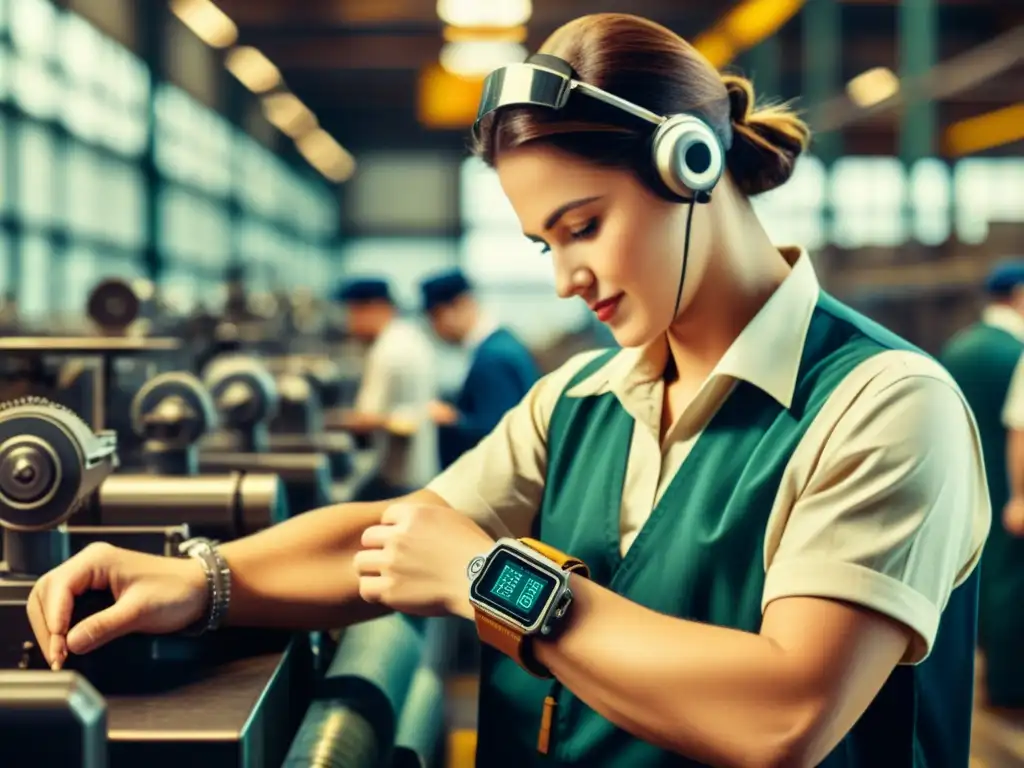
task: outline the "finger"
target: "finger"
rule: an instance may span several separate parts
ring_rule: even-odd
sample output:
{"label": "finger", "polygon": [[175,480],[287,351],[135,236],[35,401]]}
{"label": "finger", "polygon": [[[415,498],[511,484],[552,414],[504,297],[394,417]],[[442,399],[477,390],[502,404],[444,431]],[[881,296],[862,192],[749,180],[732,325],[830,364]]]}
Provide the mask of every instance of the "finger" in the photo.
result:
{"label": "finger", "polygon": [[[45,621],[53,637],[57,639],[62,647],[69,631],[76,598],[91,590],[105,590],[109,585],[105,565],[103,550],[98,549],[86,556],[68,561],[64,566],[64,570],[59,569],[53,573],[48,585],[41,597]],[[66,654],[66,648],[61,648],[62,651]]]}
{"label": "finger", "polygon": [[411,511],[416,506],[405,503],[397,503],[388,506],[382,514],[381,522],[390,525],[394,525],[407,519]]}
{"label": "finger", "polygon": [[111,607],[90,616],[78,623],[68,632],[66,640],[68,651],[79,655],[88,653],[120,637],[130,633],[136,629],[141,617],[140,607],[136,601],[129,599],[121,599]]}
{"label": "finger", "polygon": [[35,637],[36,643],[48,665],[55,666],[55,670],[60,668],[60,662],[51,650],[53,638],[46,624],[42,604],[42,593],[45,588],[46,582],[45,578],[40,580],[30,594],[27,606],[27,612],[30,624]]}
{"label": "finger", "polygon": [[364,532],[361,538],[361,546],[366,549],[379,549],[384,547],[392,538],[395,532],[393,525],[377,525],[368,527]]}
{"label": "finger", "polygon": [[391,558],[381,549],[364,549],[356,553],[353,559],[353,563],[356,571],[360,576],[367,575],[380,575],[391,562]]}
{"label": "finger", "polygon": [[362,576],[359,580],[359,592],[360,596],[365,602],[372,603],[378,603],[382,601],[390,582],[386,577],[378,576]]}

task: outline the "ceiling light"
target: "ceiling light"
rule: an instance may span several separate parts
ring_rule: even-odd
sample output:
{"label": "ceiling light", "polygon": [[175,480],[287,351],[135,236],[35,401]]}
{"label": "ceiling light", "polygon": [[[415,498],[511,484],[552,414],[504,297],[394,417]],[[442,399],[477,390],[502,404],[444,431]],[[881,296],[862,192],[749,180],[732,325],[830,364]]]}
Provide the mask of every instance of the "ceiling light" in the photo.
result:
{"label": "ceiling light", "polygon": [[226,68],[251,91],[257,94],[267,92],[281,83],[281,74],[278,68],[261,52],[255,48],[247,46],[233,48],[227,55],[225,61]]}
{"label": "ceiling light", "polygon": [[170,9],[195,35],[212,47],[224,48],[234,44],[238,37],[238,29],[234,22],[220,9],[209,0],[171,0]]}
{"label": "ceiling light", "polygon": [[514,27],[526,24],[532,15],[532,0],[437,0],[437,14],[442,21],[455,27]]}
{"label": "ceiling light", "polygon": [[294,94],[284,92],[270,94],[262,99],[263,112],[269,122],[291,138],[297,138],[316,129],[319,124],[315,116]]}
{"label": "ceiling light", "polygon": [[328,133],[322,129],[317,129],[306,134],[296,141],[296,148],[310,164],[323,175],[332,181],[340,183],[349,179],[355,171],[356,165],[355,160],[350,153],[346,150]]}
{"label": "ceiling light", "polygon": [[526,26],[500,27],[458,27],[446,25],[443,31],[443,39],[447,42],[487,41],[502,42],[525,43],[528,35]]}
{"label": "ceiling light", "polygon": [[440,64],[449,73],[468,78],[483,77],[496,69],[513,62],[521,62],[526,58],[527,52],[523,46],[517,43],[486,41],[447,42],[442,49],[440,56]]}
{"label": "ceiling light", "polygon": [[900,89],[900,80],[889,68],[878,67],[866,71],[852,79],[847,85],[846,90],[851,101],[858,107],[867,108],[880,103],[894,96]]}

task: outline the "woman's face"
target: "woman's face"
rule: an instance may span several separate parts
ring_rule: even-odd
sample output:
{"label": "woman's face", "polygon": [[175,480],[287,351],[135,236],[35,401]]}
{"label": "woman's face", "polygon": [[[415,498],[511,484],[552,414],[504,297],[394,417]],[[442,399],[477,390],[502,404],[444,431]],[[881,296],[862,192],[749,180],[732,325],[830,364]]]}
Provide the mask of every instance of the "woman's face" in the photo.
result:
{"label": "woman's face", "polygon": [[[529,145],[501,154],[496,166],[500,182],[516,213],[526,236],[538,242],[553,261],[558,294],[562,297],[580,296],[610,329],[620,345],[627,347],[644,345],[666,331],[671,326],[681,273],[688,206],[669,202],[652,193],[629,171],[599,167],[554,148],[541,145]],[[689,302],[704,272],[708,247],[705,228],[694,222],[681,312]],[[694,218],[700,218],[699,206]]]}

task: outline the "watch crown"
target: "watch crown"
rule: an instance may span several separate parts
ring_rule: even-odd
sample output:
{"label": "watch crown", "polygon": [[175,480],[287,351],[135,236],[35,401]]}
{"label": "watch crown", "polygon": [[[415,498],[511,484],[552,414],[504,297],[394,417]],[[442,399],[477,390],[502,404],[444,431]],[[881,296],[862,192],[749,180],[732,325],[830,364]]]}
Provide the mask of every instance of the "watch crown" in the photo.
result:
{"label": "watch crown", "polygon": [[467,576],[472,580],[481,572],[486,562],[486,558],[482,556],[477,556],[470,561],[467,568]]}

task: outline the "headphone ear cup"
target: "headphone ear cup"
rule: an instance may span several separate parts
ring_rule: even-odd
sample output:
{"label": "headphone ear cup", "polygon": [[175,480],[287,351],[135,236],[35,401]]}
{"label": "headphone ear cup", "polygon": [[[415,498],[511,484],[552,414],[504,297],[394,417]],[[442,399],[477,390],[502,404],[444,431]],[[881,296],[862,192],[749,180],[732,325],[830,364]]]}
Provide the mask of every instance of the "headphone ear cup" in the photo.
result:
{"label": "headphone ear cup", "polygon": [[703,121],[691,115],[682,114],[670,117],[657,128],[652,140],[652,151],[654,167],[661,181],[673,193],[682,197],[698,193],[706,193],[697,197],[706,197],[722,176],[725,166],[725,155],[722,145],[714,131]]}

